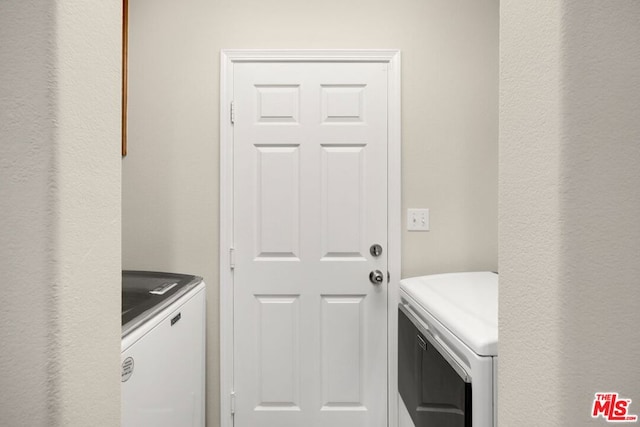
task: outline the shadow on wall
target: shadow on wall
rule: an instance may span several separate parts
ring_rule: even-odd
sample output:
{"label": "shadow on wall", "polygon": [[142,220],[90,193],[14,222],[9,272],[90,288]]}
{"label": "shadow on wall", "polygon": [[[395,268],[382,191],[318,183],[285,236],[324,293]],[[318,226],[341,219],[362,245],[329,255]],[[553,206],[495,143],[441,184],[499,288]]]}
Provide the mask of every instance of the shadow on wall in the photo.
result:
{"label": "shadow on wall", "polygon": [[559,351],[562,355],[562,390],[576,390],[564,396],[564,419],[575,420],[574,425],[602,424],[603,419],[591,419],[591,409],[595,392],[618,392],[624,397],[635,401],[630,407],[630,414],[640,414],[640,331],[640,311],[637,306],[640,299],[640,166],[640,5],[636,0],[620,0],[614,6],[594,0],[584,1],[565,1],[566,31],[564,35],[565,63],[563,73],[565,85],[563,102],[564,118],[561,177],[565,178],[561,196],[561,216],[563,220],[564,262],[561,323],[564,334]]}

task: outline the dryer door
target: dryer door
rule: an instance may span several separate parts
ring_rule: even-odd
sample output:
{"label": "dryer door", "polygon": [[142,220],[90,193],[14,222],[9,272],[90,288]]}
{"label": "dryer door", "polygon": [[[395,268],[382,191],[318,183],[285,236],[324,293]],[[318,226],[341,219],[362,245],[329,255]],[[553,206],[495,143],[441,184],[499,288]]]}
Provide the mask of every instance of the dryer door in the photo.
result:
{"label": "dryer door", "polygon": [[433,339],[429,333],[400,305],[398,320],[398,330],[399,360],[398,373],[400,394],[416,427],[472,427],[471,396],[472,389],[470,379],[466,373],[439,343]]}

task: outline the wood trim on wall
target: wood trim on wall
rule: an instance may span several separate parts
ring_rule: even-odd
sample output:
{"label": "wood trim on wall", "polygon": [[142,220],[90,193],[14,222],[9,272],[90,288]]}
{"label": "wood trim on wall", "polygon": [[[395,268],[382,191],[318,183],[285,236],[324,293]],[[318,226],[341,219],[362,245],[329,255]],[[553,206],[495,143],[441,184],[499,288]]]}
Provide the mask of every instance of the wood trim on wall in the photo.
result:
{"label": "wood trim on wall", "polygon": [[122,25],[122,105],[121,144],[121,154],[123,157],[127,155],[127,103],[128,83],[127,79],[128,73],[128,0],[123,0],[122,18],[123,16]]}

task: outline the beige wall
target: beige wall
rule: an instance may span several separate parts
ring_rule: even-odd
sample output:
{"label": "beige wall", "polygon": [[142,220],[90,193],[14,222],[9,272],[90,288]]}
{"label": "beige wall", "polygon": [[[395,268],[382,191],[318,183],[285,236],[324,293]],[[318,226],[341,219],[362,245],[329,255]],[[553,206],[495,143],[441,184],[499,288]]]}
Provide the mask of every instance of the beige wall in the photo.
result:
{"label": "beige wall", "polygon": [[302,2],[291,0],[193,0],[178,2],[167,0],[136,0],[130,2],[130,86],[129,131],[130,153],[123,163],[123,263],[126,268],[167,270],[203,275],[208,284],[208,420],[210,426],[217,425],[219,396],[218,319],[219,53],[222,48],[395,48],[402,50],[403,219],[407,208],[431,208],[431,231],[427,233],[403,233],[403,277],[446,271],[497,269],[497,200],[498,0],[403,0],[399,1],[367,0]]}
{"label": "beige wall", "polygon": [[640,363],[640,311],[637,306],[640,299],[640,222],[637,217],[640,210],[640,50],[640,3],[634,0],[621,0],[614,4],[596,0],[532,1],[508,0],[501,3],[500,190],[500,344],[499,421],[501,426],[524,425],[566,426],[602,425],[604,421],[590,418],[594,392],[615,392],[634,400],[630,408],[632,414],[640,414]]}
{"label": "beige wall", "polygon": [[0,312],[0,426],[115,426],[120,422],[120,382],[118,376],[120,361],[120,205],[121,161],[119,153],[120,101],[120,3],[75,1],[55,2],[19,0],[0,2],[0,269],[2,280],[2,308]]}
{"label": "beige wall", "polygon": [[52,7],[39,7],[33,2],[17,1],[0,3],[0,124],[0,234],[0,271],[2,275],[3,307],[0,311],[0,374],[3,379],[0,394],[0,425],[21,425],[46,426],[51,418],[47,406],[48,393],[53,389],[47,367],[47,349],[52,331],[48,326],[49,315],[47,304],[53,293],[45,284],[54,274],[52,238],[53,232],[48,219],[53,210],[51,189],[48,184],[55,149],[49,142],[52,137],[51,123],[54,114],[48,107],[49,82],[47,70],[54,60],[48,46],[48,39],[54,28]]}

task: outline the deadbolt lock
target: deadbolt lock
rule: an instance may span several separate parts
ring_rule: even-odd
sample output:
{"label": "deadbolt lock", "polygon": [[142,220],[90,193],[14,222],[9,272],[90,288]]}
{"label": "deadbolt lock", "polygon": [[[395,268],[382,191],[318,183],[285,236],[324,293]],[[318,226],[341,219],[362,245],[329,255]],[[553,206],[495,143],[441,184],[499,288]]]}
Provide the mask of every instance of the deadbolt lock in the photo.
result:
{"label": "deadbolt lock", "polygon": [[381,255],[383,251],[381,245],[377,244],[373,244],[370,248],[370,254],[375,257],[377,257]]}

